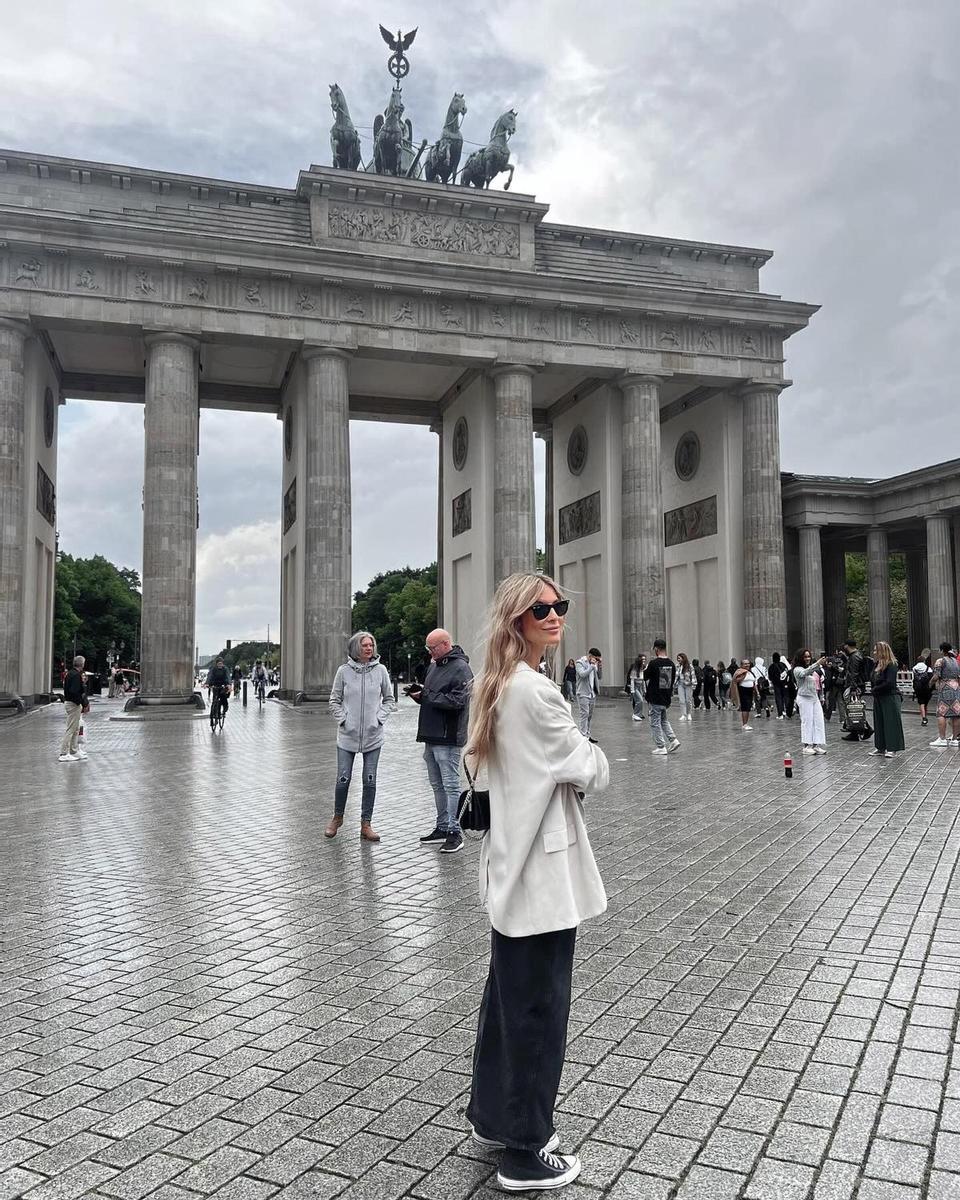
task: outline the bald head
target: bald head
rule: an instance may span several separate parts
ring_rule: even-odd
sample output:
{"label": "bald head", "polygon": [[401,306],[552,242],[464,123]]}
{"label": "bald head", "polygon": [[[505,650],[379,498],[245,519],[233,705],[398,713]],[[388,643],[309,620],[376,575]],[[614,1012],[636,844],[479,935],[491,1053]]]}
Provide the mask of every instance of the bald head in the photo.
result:
{"label": "bald head", "polygon": [[433,660],[437,660],[449,653],[452,648],[452,640],[449,633],[441,628],[436,628],[428,634],[425,642],[426,648]]}

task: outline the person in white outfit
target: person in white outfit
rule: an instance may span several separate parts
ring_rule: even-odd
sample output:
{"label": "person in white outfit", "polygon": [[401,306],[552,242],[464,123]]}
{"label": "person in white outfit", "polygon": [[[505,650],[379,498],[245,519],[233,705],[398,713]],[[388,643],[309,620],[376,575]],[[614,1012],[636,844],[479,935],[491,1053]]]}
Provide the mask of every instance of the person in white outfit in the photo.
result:
{"label": "person in white outfit", "polygon": [[797,702],[801,717],[801,738],[803,745],[802,754],[826,754],[824,715],[820,695],[822,677],[820,670],[827,660],[825,656],[814,661],[811,650],[805,648],[797,651],[793,659],[792,669],[797,686]]}
{"label": "person in white outfit", "polygon": [[553,1189],[571,1183],[580,1173],[579,1157],[560,1153],[553,1117],[564,1060],[576,934],[579,923],[606,910],[606,897],[584,824],[583,794],[608,786],[609,768],[601,749],[579,730],[557,686],[536,671],[541,653],[560,642],[568,604],[551,578],[533,574],[514,574],[501,583],[493,599],[483,669],[473,689],[466,761],[474,769],[487,766],[491,823],[480,854],[480,892],[492,925],[490,966],[479,1014],[470,1099],[466,1113],[475,1143],[503,1151],[496,1180],[505,1191]]}

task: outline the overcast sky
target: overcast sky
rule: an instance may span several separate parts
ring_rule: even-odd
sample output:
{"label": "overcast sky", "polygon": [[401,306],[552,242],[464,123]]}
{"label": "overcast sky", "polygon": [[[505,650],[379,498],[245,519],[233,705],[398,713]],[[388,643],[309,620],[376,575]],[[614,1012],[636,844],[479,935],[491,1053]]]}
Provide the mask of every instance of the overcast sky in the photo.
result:
{"label": "overcast sky", "polygon": [[[466,139],[483,141],[495,116],[511,105],[519,110],[514,188],[551,204],[550,219],[661,235],[767,247],[776,253],[760,278],[765,291],[824,305],[809,329],[787,342],[788,374],[796,382],[781,398],[782,467],[803,472],[884,475],[959,456],[953,355],[960,295],[957,47],[960,43],[960,7],[955,0],[637,0],[630,5],[490,0],[482,6],[401,3],[375,13],[368,4],[299,0],[91,0],[82,10],[64,0],[4,8],[4,76],[0,142],[4,147],[292,187],[300,168],[329,161],[329,82],[340,82],[358,127],[369,126],[389,94],[378,20],[418,30],[403,96],[417,136],[436,137],[453,90],[467,95]],[[277,628],[280,425],[271,417],[204,412],[201,421],[198,641],[203,650]],[[141,407],[72,402],[62,411],[59,499],[61,546],[74,555],[98,553],[140,569]],[[354,588],[389,567],[430,562],[435,555],[436,438],[425,430],[354,422]]]}

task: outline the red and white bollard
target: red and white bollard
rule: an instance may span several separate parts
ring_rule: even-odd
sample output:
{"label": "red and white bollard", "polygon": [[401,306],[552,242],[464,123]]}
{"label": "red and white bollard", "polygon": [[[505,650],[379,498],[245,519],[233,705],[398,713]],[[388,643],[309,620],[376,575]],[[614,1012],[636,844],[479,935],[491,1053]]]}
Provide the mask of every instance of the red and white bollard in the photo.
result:
{"label": "red and white bollard", "polygon": [[791,754],[788,752],[785,753],[783,761],[785,778],[789,779],[793,777],[793,762]]}

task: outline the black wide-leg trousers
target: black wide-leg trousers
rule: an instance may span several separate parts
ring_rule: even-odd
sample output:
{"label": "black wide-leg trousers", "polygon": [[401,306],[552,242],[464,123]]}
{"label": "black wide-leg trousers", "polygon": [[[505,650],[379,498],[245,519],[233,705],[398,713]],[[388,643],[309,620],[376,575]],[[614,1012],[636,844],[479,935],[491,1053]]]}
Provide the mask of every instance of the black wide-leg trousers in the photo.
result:
{"label": "black wide-leg trousers", "polygon": [[467,1118],[479,1135],[518,1150],[540,1150],[554,1133],[553,1114],[565,1056],[576,932],[573,928],[524,937],[508,937],[492,929],[490,966],[479,1015],[471,1094]]}

